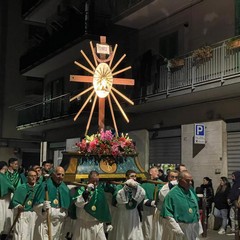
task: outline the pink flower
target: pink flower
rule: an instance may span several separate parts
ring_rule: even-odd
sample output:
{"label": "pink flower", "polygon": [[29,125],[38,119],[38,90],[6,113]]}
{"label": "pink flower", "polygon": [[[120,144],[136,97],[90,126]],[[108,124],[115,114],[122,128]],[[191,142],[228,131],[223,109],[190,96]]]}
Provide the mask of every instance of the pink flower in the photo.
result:
{"label": "pink flower", "polygon": [[89,143],[88,152],[95,152],[97,148],[98,142],[99,142],[98,139],[95,139]]}
{"label": "pink flower", "polygon": [[100,137],[102,141],[111,141],[113,139],[113,135],[111,131],[110,130],[106,130],[105,133],[102,129],[100,135],[102,136]]}
{"label": "pink flower", "polygon": [[129,139],[128,134],[120,136],[122,137],[114,136],[110,130],[106,130],[108,131],[101,131],[100,134],[95,134],[91,136],[87,136],[80,142],[76,144],[79,148],[81,154],[90,155],[97,155],[100,157],[103,155],[111,155],[115,157],[120,156],[132,154],[136,154],[136,150],[134,145],[131,139]]}

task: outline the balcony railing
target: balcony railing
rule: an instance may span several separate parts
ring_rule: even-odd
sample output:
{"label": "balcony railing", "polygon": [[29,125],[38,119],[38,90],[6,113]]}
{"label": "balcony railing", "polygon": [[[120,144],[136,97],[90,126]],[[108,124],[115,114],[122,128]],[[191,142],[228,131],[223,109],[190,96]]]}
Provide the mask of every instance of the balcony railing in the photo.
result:
{"label": "balcony railing", "polygon": [[[109,15],[99,13],[93,8],[87,10],[83,8],[80,13],[70,7],[62,13],[62,15],[52,17],[51,22],[49,19],[49,30],[36,31],[36,34],[32,29],[32,36],[29,38],[32,39],[34,43],[30,43],[30,47],[25,54],[21,56],[20,61],[20,70],[23,74],[27,69],[30,69],[51,58],[79,43],[86,39],[90,38],[91,39],[97,36],[104,34],[108,31],[108,27],[110,19]],[[39,42],[39,36],[41,40]]]}
{"label": "balcony railing", "polygon": [[21,105],[15,106],[15,109],[19,112],[18,117],[18,122],[17,126],[18,129],[22,129],[32,127],[37,125],[46,123],[50,121],[65,118],[67,118],[78,111],[79,110],[81,102],[82,101],[79,101],[72,103],[69,102],[70,96],[71,98],[70,93],[68,93],[54,98],[48,99],[44,101],[40,101],[32,103],[23,104]]}
{"label": "balcony railing", "polygon": [[[222,83],[219,86],[229,79],[240,77],[240,48],[229,49],[228,44],[228,40],[227,40],[211,46],[211,57],[197,63],[196,62],[192,53],[182,57],[184,60],[184,65],[177,68],[170,68],[170,64],[167,64],[160,66],[160,76],[158,80],[144,90],[142,88],[135,100],[135,104],[140,104],[146,97],[150,98],[155,96],[162,95],[168,96],[175,92],[179,91],[180,95],[182,90],[189,89],[193,90],[198,86],[205,85],[216,82]],[[42,122],[47,122],[53,119],[57,119],[67,117],[77,112],[82,104],[83,99],[73,103],[69,103],[70,93],[64,95],[31,105],[26,106],[21,109],[18,109],[19,113],[19,119],[18,123],[19,129],[27,127],[32,124],[33,125]],[[139,89],[135,89],[136,92],[139,92]],[[146,94],[142,95],[144,91]]]}
{"label": "balcony railing", "polygon": [[182,90],[188,88],[194,89],[198,86],[215,82],[220,82],[223,84],[227,79],[239,77],[240,75],[240,47],[230,49],[228,45],[229,39],[219,43],[211,46],[212,50],[211,57],[204,59],[198,63],[194,60],[194,57],[192,53],[179,58],[184,60],[184,65],[180,67],[176,68],[171,68],[169,64],[170,60],[164,65],[160,66],[159,74],[159,78],[151,85],[147,86],[147,89],[142,88],[141,93],[145,92],[147,94],[140,94],[139,99],[143,99],[146,97],[151,98],[151,96],[166,94],[168,95],[174,92]]}

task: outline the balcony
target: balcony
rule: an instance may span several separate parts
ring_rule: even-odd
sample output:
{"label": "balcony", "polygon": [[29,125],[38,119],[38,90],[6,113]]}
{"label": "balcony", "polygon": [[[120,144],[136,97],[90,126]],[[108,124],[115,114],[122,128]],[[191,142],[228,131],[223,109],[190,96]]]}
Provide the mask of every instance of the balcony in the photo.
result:
{"label": "balcony", "polygon": [[196,103],[209,100],[232,97],[239,95],[240,87],[240,47],[229,47],[231,40],[228,39],[211,46],[211,57],[197,63],[196,63],[193,52],[186,55],[176,58],[184,61],[184,65],[175,68],[170,66],[171,60],[168,60],[166,64],[160,66],[159,73],[159,77],[151,84],[139,88],[135,94],[135,100],[136,106],[127,108],[129,112],[140,112],[155,111],[191,103]]}
{"label": "balcony", "polygon": [[141,29],[162,20],[187,9],[203,1],[204,0],[171,0],[173,1],[165,0],[126,0],[128,1],[120,0],[122,1],[116,0],[113,4],[113,21],[114,23],[122,26],[126,26],[137,29]]}
{"label": "balcony", "polygon": [[[138,88],[135,87],[132,97],[136,105],[131,107],[127,107],[126,111],[131,112],[147,112],[160,110],[177,106],[183,106],[191,103],[230,97],[239,96],[240,88],[240,43],[236,48],[230,46],[231,40],[226,40],[210,47],[211,54],[207,58],[197,61],[193,53],[177,58],[183,60],[181,66],[174,66],[169,63],[173,62],[169,59],[167,63],[159,67],[159,78],[149,86]],[[19,108],[19,120],[17,129],[21,130],[30,127],[53,122],[57,119],[66,119],[75,113],[82,102],[74,103],[79,105],[73,105],[69,103],[70,92],[67,94],[35,104],[29,104],[23,108]]]}
{"label": "balcony", "polygon": [[[89,40],[93,41],[98,40],[98,36],[106,33],[111,26],[110,22],[110,16],[106,13],[97,11],[94,4],[85,6],[85,1],[75,1],[77,4],[73,4],[74,1],[69,1],[66,6],[58,0],[45,1],[45,0],[37,1],[24,1],[23,8],[23,18],[29,22],[27,23],[38,22],[38,25],[29,25],[29,48],[25,54],[20,59],[20,71],[22,75],[33,77],[43,77],[48,73],[62,67],[66,64],[75,61],[79,56],[79,49],[83,49],[89,46]],[[50,8],[54,2],[56,4],[55,8]],[[45,15],[41,14],[45,8]],[[58,5],[58,9],[56,12],[55,9]],[[65,62],[61,60],[65,58]]]}

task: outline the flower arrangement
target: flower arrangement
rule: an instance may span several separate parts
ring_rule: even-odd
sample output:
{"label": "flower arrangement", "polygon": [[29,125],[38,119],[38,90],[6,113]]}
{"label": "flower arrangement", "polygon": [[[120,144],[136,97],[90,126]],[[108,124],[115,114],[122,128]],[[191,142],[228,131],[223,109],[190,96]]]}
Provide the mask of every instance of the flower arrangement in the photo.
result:
{"label": "flower arrangement", "polygon": [[114,157],[122,156],[127,155],[136,155],[136,149],[132,139],[129,138],[128,134],[121,134],[121,136],[116,136],[109,130],[103,131],[103,129],[100,133],[94,134],[90,136],[87,135],[83,140],[75,144],[79,149],[80,154],[82,154],[86,156],[94,155],[98,155],[99,157],[108,155],[112,155]]}
{"label": "flower arrangement", "polygon": [[226,42],[226,44],[227,50],[231,50],[235,49],[240,48],[240,39],[238,38],[233,38],[229,40]]}
{"label": "flower arrangement", "polygon": [[185,63],[184,59],[179,58],[175,58],[170,60],[170,64],[169,67],[172,68],[178,68],[183,67]]}
{"label": "flower arrangement", "polygon": [[194,50],[192,56],[195,64],[197,64],[210,59],[212,56],[212,51],[213,53],[212,47],[208,46],[204,46],[198,49]]}

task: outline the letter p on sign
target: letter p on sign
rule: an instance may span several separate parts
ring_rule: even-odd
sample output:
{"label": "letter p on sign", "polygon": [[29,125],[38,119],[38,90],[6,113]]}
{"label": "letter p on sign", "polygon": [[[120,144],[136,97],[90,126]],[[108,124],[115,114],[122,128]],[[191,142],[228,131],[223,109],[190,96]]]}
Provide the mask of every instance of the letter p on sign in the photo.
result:
{"label": "letter p on sign", "polygon": [[203,124],[195,124],[195,128],[194,141],[195,144],[205,144],[205,125]]}

